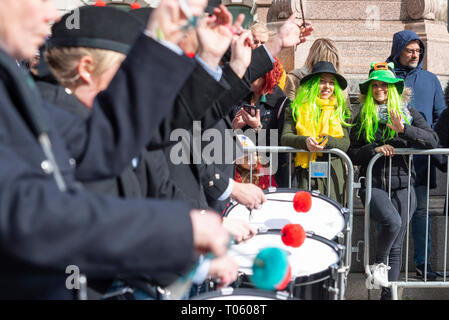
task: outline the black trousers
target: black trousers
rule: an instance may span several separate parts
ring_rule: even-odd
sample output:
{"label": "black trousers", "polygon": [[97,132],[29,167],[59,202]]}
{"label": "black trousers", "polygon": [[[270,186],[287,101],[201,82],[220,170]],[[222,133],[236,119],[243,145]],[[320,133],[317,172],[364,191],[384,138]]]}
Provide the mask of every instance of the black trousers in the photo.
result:
{"label": "black trousers", "polygon": [[[416,195],[413,186],[411,186],[410,193],[410,214],[407,216],[408,199],[408,192],[407,188],[394,190],[391,191],[391,200],[389,199],[388,192],[377,188],[372,188],[372,194],[370,208],[370,218],[378,223],[378,231],[376,239],[376,246],[375,263],[382,263],[387,264],[387,257],[390,268],[388,276],[389,281],[398,281],[402,263],[402,252],[403,242],[407,228],[407,224],[411,219],[416,207]],[[365,189],[361,189],[361,198],[365,206]]]}

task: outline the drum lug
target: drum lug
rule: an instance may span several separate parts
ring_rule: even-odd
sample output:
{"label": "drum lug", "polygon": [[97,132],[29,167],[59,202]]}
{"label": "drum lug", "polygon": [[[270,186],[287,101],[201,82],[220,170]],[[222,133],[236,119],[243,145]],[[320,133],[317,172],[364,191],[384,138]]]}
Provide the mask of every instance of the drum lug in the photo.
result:
{"label": "drum lug", "polygon": [[289,296],[290,296],[289,292],[285,291],[280,291],[276,292],[276,298],[277,298],[281,300],[288,300]]}
{"label": "drum lug", "polygon": [[344,240],[345,235],[341,232],[339,232],[336,236],[338,239],[338,243],[341,244],[345,241]]}
{"label": "drum lug", "polygon": [[227,287],[220,289],[220,292],[224,295],[230,295],[234,292],[234,288],[230,287]]}

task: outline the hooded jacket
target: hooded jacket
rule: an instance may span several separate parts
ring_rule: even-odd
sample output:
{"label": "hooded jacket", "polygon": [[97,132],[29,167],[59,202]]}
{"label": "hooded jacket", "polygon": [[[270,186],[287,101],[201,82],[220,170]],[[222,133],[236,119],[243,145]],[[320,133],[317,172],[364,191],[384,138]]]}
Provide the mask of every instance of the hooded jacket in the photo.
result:
{"label": "hooded jacket", "polygon": [[[426,48],[423,42],[416,33],[410,30],[404,30],[394,34],[391,53],[386,62],[392,62],[396,65],[394,70],[398,78],[404,79],[405,87],[411,88],[413,94],[410,103],[412,107],[421,113],[429,125],[433,128],[438,121],[441,114],[446,107],[441,84],[436,75],[422,68],[422,63]],[[417,68],[410,68],[399,63],[399,56],[406,46],[413,40],[418,40],[421,48],[423,52],[420,56],[419,62]],[[427,165],[427,156],[414,157],[416,173],[416,181],[418,185],[426,185],[427,177],[426,171]],[[431,169],[431,182],[430,188],[436,188],[436,172],[434,166]]]}

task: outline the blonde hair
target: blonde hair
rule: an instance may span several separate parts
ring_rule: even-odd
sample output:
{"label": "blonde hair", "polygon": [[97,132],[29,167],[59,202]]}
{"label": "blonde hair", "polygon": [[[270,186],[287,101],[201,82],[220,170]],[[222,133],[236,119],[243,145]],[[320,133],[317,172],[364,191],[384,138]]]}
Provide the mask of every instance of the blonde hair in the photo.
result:
{"label": "blonde hair", "polygon": [[51,71],[61,85],[68,87],[76,86],[76,83],[78,74],[77,69],[79,62],[84,56],[90,56],[94,62],[94,69],[90,72],[94,75],[99,76],[114,64],[122,62],[126,56],[124,54],[114,51],[102,49],[82,47],[59,47],[50,49],[46,52],[45,57]]}
{"label": "blonde hair", "polygon": [[328,38],[319,38],[314,41],[311,47],[308,55],[306,59],[305,64],[309,71],[310,72],[315,64],[319,61],[324,61],[331,62],[334,66],[336,68],[337,72],[341,74],[340,65],[340,56],[339,51],[334,41]]}
{"label": "blonde hair", "polygon": [[266,33],[268,34],[270,33],[268,27],[267,29],[266,25],[260,22],[255,22],[250,28],[251,33],[253,34],[258,32],[262,33]]}

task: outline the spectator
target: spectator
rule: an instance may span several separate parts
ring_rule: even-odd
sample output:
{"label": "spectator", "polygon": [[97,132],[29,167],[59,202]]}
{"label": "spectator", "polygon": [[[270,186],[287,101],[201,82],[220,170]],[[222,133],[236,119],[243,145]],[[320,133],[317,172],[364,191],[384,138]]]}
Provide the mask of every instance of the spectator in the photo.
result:
{"label": "spectator", "polygon": [[[419,112],[408,104],[410,90],[404,90],[404,80],[395,77],[392,63],[373,63],[370,68],[369,79],[359,84],[361,95],[362,107],[354,122],[355,126],[351,129],[351,144],[348,154],[354,165],[360,165],[360,175],[365,177],[368,163],[378,153],[382,153],[386,158],[377,161],[372,170],[372,196],[370,206],[370,217],[379,224],[379,232],[376,238],[376,247],[375,262],[370,268],[373,278],[367,278],[368,288],[382,286],[381,300],[391,300],[391,291],[388,285],[388,281],[398,281],[402,262],[402,245],[408,223],[407,218],[408,199],[410,201],[410,213],[414,212],[416,197],[413,186],[414,174],[414,167],[411,168],[411,180],[410,200],[408,196],[408,156],[394,156],[395,148],[415,148],[428,149],[436,147],[439,139]],[[366,196],[365,185],[362,185],[361,198],[364,205]],[[389,177],[387,159],[391,155],[391,181]],[[391,184],[391,200],[388,195],[388,188]]]}
{"label": "spectator", "polygon": [[[270,32],[266,25],[260,22],[257,22],[252,25],[250,29],[252,33],[253,37],[254,44],[253,49],[254,49],[264,44],[269,40],[270,36]],[[286,84],[286,80],[287,76],[284,68],[280,62],[279,66],[281,74],[277,82],[277,84],[283,91],[284,89]]]}
{"label": "spectator", "polygon": [[305,76],[310,73],[314,65],[319,61],[326,61],[331,62],[334,66],[338,73],[342,74],[341,65],[341,60],[339,52],[335,42],[333,40],[326,38],[317,38],[313,43],[310,49],[304,65],[303,67],[290,71],[287,75],[286,85],[284,90],[286,94],[292,102],[295,98],[299,88],[301,79]]}
{"label": "spectator", "polygon": [[[250,160],[249,154],[235,160],[235,175],[234,179],[236,182],[251,183],[251,174],[252,176],[252,183],[258,186],[263,190],[267,190],[270,186],[277,187],[278,186],[273,175],[270,176],[269,169],[267,165],[262,165],[260,158],[255,151],[252,157]],[[254,147],[255,145],[249,137],[242,135],[238,135],[239,142],[244,146],[249,147]]]}
{"label": "spectator", "polygon": [[[262,129],[266,129],[266,145],[271,146],[280,146],[280,135],[282,134],[284,114],[286,109],[290,107],[290,101],[276,83],[281,75],[280,64],[277,58],[276,60],[271,71],[260,77],[253,82],[251,86],[252,93],[235,106],[231,116],[233,129],[236,130],[240,129],[244,131],[251,129],[255,130],[254,138]],[[288,158],[286,153],[278,153],[278,167],[275,175],[279,185],[283,187],[288,186]],[[271,141],[270,130],[278,130],[277,141]]]}
{"label": "spectator", "polygon": [[[290,108],[286,109],[284,128],[280,144],[298,149],[309,150],[310,154],[310,161],[327,161],[328,157],[318,153],[325,148],[337,148],[345,152],[349,149],[349,130],[351,115],[343,90],[347,87],[347,80],[337,72],[333,64],[326,61],[319,61],[313,67],[311,73],[301,79],[297,95]],[[295,159],[296,176],[298,183],[298,188],[308,190],[319,190],[324,194],[328,194],[327,185],[323,179],[312,179],[312,185],[309,187],[309,153],[297,153]],[[330,197],[343,205],[345,204],[346,178],[345,180],[346,171],[342,159],[335,158],[331,160],[331,171],[328,175],[331,180]]]}
{"label": "spectator", "polygon": [[[423,69],[422,65],[425,54],[425,46],[423,42],[416,33],[410,30],[404,30],[394,34],[391,53],[386,62],[393,62],[395,66],[394,70],[398,78],[404,79],[405,86],[411,89],[413,94],[410,102],[411,106],[421,113],[429,125],[433,128],[437,122],[441,113],[446,108],[441,85],[437,77],[432,73]],[[431,217],[429,212],[428,244],[426,248],[427,192],[427,156],[414,156],[416,175],[415,187],[417,196],[417,208],[412,220],[412,232],[414,243],[414,260],[418,277],[424,278],[424,270],[427,270],[426,280],[436,280],[436,275],[432,269],[430,264],[431,242]],[[435,167],[431,166],[430,179],[429,189],[436,188],[436,174]],[[427,249],[427,261],[424,260]]]}

